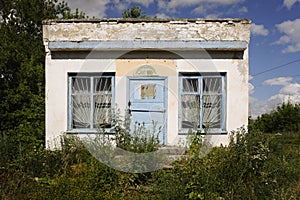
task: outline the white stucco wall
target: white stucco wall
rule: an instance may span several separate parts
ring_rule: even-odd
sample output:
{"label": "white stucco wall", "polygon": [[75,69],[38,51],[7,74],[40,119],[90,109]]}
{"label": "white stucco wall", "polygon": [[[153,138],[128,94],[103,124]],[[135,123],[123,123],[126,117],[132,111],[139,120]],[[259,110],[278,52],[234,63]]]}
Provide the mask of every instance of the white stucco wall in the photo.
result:
{"label": "white stucco wall", "polygon": [[[199,56],[199,49],[186,49],[193,51],[186,52],[181,50],[177,52],[183,59],[169,59],[162,55],[154,59],[142,58],[138,60],[133,59],[131,64],[132,68],[126,72],[117,67],[124,65],[126,59],[115,59],[126,53],[125,49],[118,51],[106,51],[102,47],[101,52],[97,52],[89,58],[85,58],[86,54],[74,49],[74,56],[72,53],[72,49],[68,48],[68,53],[72,56],[53,57],[55,51],[66,51],[62,47],[55,49],[48,49],[49,42],[62,42],[110,41],[114,40],[119,41],[129,40],[127,41],[158,41],[162,40],[173,41],[242,41],[249,44],[250,34],[250,21],[243,19],[216,19],[212,20],[198,19],[155,20],[146,21],[117,19],[104,19],[97,21],[47,21],[43,27],[45,48],[47,53],[46,58],[46,135],[47,147],[53,148],[54,141],[58,139],[60,135],[67,131],[68,117],[68,73],[83,72],[115,72],[115,103],[121,111],[126,109],[127,102],[126,79],[125,75],[131,76],[134,71],[140,66],[144,64],[148,64],[155,67],[159,76],[167,76],[168,80],[168,97],[167,128],[167,143],[171,145],[178,144],[178,140],[185,139],[185,135],[178,135],[178,73],[183,72],[226,72],[226,126],[227,134],[220,134],[214,135],[210,138],[212,145],[227,145],[229,141],[229,132],[247,124],[248,118],[248,44],[244,50],[238,49],[238,51],[243,51],[243,58],[238,59],[234,58],[214,59],[204,59]],[[223,47],[222,49],[211,49],[220,52],[229,50]],[[235,51],[234,47],[229,47],[231,51]],[[176,49],[170,49],[170,51],[176,52]],[[170,69],[164,71],[168,65]],[[152,52],[157,49],[151,49]],[[83,58],[75,58],[78,56]]]}

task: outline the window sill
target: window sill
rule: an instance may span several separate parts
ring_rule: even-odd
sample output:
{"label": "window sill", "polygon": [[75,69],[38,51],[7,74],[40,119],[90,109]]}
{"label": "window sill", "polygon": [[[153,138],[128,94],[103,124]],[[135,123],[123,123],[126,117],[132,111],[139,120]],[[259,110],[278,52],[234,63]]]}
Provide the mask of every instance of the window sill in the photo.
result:
{"label": "window sill", "polygon": [[[228,131],[224,130],[213,130],[215,131],[210,131],[207,133],[200,133],[200,135],[227,135],[228,133]],[[193,134],[193,132],[190,134],[189,131],[190,130],[180,130],[178,134],[178,135],[191,135]]]}
{"label": "window sill", "polygon": [[[67,134],[102,134],[96,129],[75,129],[71,130],[67,130],[66,133]],[[108,134],[115,134],[109,129],[105,129],[105,133]]]}

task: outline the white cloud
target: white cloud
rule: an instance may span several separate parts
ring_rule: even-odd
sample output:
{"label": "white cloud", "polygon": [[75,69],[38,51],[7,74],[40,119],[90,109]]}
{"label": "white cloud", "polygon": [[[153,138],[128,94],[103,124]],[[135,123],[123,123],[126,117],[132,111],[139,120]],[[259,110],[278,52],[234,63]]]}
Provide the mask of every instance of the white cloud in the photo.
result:
{"label": "white cloud", "polygon": [[213,13],[215,14],[211,14],[204,16],[207,18],[217,18],[223,13]]}
{"label": "white cloud", "polygon": [[[169,1],[163,0],[84,0],[86,1],[80,0],[65,0],[69,5],[72,10],[79,8],[79,10],[84,12],[90,17],[94,16],[98,18],[106,17],[106,11],[107,13],[109,8],[110,10],[114,9],[121,12],[135,4],[140,5],[144,7],[148,7],[155,2],[160,11],[157,15],[165,16],[160,13],[166,13],[170,14],[175,13],[179,8],[193,6],[192,12],[195,14],[200,14],[207,17],[208,12],[210,15],[212,11],[215,12],[218,7],[225,6],[236,6],[240,3],[246,0],[209,0],[211,1],[203,0],[184,0],[186,1],[178,0],[167,0]],[[234,10],[240,13],[248,12],[248,8],[244,6],[235,8]],[[223,14],[221,13],[212,15],[213,17],[217,17]],[[165,11],[167,12],[160,12]]]}
{"label": "white cloud", "polygon": [[279,93],[283,95],[285,95],[297,97],[300,95],[300,84],[296,83],[291,83],[293,84],[286,85],[282,88],[280,89]]}
{"label": "white cloud", "polygon": [[152,3],[155,1],[153,0],[126,0],[127,3],[132,4],[130,3],[136,4],[136,3],[144,6],[147,7]]}
{"label": "white cloud", "polygon": [[154,0],[124,0],[126,1],[118,0],[65,0],[73,11],[77,8],[81,11],[85,12],[89,17],[93,17],[94,16],[100,18],[102,18],[106,16],[106,12],[108,8],[108,4],[111,3],[113,7],[113,9],[116,9],[120,11],[120,13],[126,9],[133,4],[138,4],[147,7],[152,3],[154,3]]}
{"label": "white cloud", "polygon": [[283,53],[297,52],[300,51],[300,43],[298,43],[294,45],[288,45],[283,51]]}
{"label": "white cloud", "polygon": [[270,33],[269,32],[264,26],[265,25],[258,25],[254,23],[252,23],[251,26],[251,33],[254,35],[259,35],[266,36]]}
{"label": "white cloud", "polygon": [[292,77],[276,77],[278,78],[269,79],[264,81],[263,84],[272,86],[275,85],[280,85],[284,86],[290,84],[293,79]]}
{"label": "white cloud", "polygon": [[175,8],[180,7],[189,6],[196,5],[200,2],[202,1],[194,0],[184,0],[186,1],[178,0],[172,0],[167,4],[168,8],[173,9],[177,9]]}
{"label": "white cloud", "polygon": [[[209,0],[211,1],[203,0],[184,0],[186,1],[178,0],[170,0],[169,2],[165,2],[163,3],[160,1],[158,1],[158,7],[161,9],[165,9],[169,11],[170,12],[176,12],[176,8],[177,9],[181,7],[195,6],[196,7],[193,11],[193,13],[197,13],[205,15],[208,11],[209,10],[216,8],[220,6],[232,5],[240,3],[246,1],[244,0]],[[241,8],[244,10],[245,12],[245,8]]]}
{"label": "white cloud", "polygon": [[158,8],[166,8],[167,4],[167,2],[163,0],[157,0],[157,4]]}
{"label": "white cloud", "polygon": [[248,88],[249,94],[253,94],[254,92],[254,88],[255,88],[253,84],[249,83],[248,84]]}
{"label": "white cloud", "polygon": [[280,37],[278,41],[275,42],[275,44],[279,44],[288,45],[283,51],[284,53],[295,52],[300,51],[300,19],[297,19],[293,21],[288,20],[276,25],[277,29],[282,33],[284,34],[284,35]]}
{"label": "white cloud", "polygon": [[248,12],[248,8],[244,6],[238,9],[239,14],[240,13],[247,13]]}
{"label": "white cloud", "polygon": [[300,2],[300,0],[284,0],[283,5],[285,6],[289,9],[291,9],[294,4],[298,2]]}
{"label": "white cloud", "polygon": [[[255,87],[254,86],[253,84],[249,82],[248,84],[248,88],[249,94],[253,94],[254,92]],[[248,81],[249,80],[250,82],[253,78],[253,76],[249,75]]]}
{"label": "white cloud", "polygon": [[78,0],[65,0],[68,4],[71,9],[74,10],[77,8],[81,11],[85,12],[89,17],[94,17],[92,16],[99,17],[105,17],[106,15],[106,5],[111,1],[109,0],[84,0],[86,1]]}
{"label": "white cloud", "polygon": [[203,6],[198,6],[192,10],[192,13],[199,14],[207,13],[206,12],[206,8]]}
{"label": "white cloud", "polygon": [[264,81],[264,84],[267,85],[272,86],[276,85],[278,86],[282,86],[282,87],[278,92],[278,93],[272,96],[265,100],[259,100],[252,97],[250,97],[250,113],[254,118],[262,114],[271,112],[273,110],[279,105],[283,103],[283,102],[300,103],[300,84],[295,82],[293,82],[293,78],[291,77],[279,77],[277,78],[271,79]]}
{"label": "white cloud", "polygon": [[284,35],[283,37],[282,35],[276,43],[277,44],[285,44],[291,42],[290,36],[289,38],[287,35]]}
{"label": "white cloud", "polygon": [[214,14],[211,14],[211,13],[208,15],[205,14],[209,13],[207,12],[211,10],[215,11],[218,6],[217,4],[200,4],[202,5],[197,5],[192,11],[192,13],[197,14],[204,15],[204,16],[206,15],[206,18],[214,18],[218,15]]}
{"label": "white cloud", "polygon": [[299,103],[300,101],[300,96],[298,95],[290,95],[278,94],[276,95],[275,95],[269,98],[269,102],[271,102],[271,101],[276,103],[276,105],[284,103],[289,103],[287,102],[294,103]]}
{"label": "white cloud", "polygon": [[127,6],[124,2],[123,4],[120,0],[114,0],[112,1],[113,3],[113,8],[115,9],[116,8],[119,12],[120,10],[120,13],[124,11],[126,8],[127,10]]}
{"label": "white cloud", "polygon": [[265,113],[268,113],[275,109],[278,104],[277,103],[266,100],[259,100],[255,98],[251,97],[250,96],[249,103],[249,114],[252,118],[256,118],[261,115]]}
{"label": "white cloud", "polygon": [[158,13],[154,15],[158,18],[170,18],[170,16],[169,16],[164,13]]}

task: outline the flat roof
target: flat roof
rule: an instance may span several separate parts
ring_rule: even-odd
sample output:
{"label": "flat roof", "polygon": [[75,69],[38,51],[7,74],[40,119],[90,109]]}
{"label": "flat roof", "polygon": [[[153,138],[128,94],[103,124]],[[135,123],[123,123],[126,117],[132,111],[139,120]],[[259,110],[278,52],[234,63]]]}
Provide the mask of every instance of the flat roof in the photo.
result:
{"label": "flat roof", "polygon": [[105,22],[126,23],[137,23],[148,22],[169,23],[189,23],[187,22],[198,23],[215,22],[224,23],[238,23],[251,24],[251,20],[246,18],[94,18],[92,19],[54,19],[44,20],[43,23],[44,25],[56,23],[96,23]]}

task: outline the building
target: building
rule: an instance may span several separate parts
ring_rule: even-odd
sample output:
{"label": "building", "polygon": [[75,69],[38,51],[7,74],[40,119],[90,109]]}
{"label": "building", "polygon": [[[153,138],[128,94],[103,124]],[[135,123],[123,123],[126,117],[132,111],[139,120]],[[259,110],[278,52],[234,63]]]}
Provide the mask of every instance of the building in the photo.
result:
{"label": "building", "polygon": [[49,20],[44,22],[43,29],[43,38],[46,51],[46,136],[47,146],[62,134],[97,134],[97,127],[101,126],[109,129],[111,125],[113,108],[117,108],[122,112],[129,108],[131,114],[132,122],[144,122],[146,127],[150,127],[153,120],[161,130],[159,136],[160,142],[164,145],[176,145],[180,140],[184,140],[190,129],[196,129],[209,134],[213,145],[228,145],[230,132],[248,123],[248,52],[251,20],[245,19],[111,19],[75,20]]}

